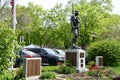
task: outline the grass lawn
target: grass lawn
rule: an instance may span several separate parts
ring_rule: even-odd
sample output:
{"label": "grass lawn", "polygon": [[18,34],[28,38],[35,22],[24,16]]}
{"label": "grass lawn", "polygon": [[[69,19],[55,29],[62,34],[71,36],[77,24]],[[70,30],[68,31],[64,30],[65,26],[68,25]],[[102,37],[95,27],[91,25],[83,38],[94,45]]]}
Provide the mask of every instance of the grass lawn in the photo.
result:
{"label": "grass lawn", "polygon": [[[107,66],[110,68],[115,72],[117,72],[115,73],[120,75],[120,66],[118,67],[111,67]],[[88,66],[90,65],[86,65],[86,68],[90,67]]]}
{"label": "grass lawn", "polygon": [[[89,72],[89,76],[87,71],[86,73],[82,73],[68,74],[64,74],[56,73],[55,76],[56,74],[56,79],[63,78],[69,80],[87,80],[85,79],[90,80],[96,80],[95,73],[96,72]],[[111,72],[110,74],[107,73],[112,70],[113,71],[117,74],[112,74],[115,75],[120,75],[120,67],[112,67],[106,66],[105,69],[106,69],[105,72],[103,71],[99,72],[101,73],[102,72],[102,77],[99,77],[100,80],[108,80],[106,79],[111,80],[113,79],[109,76],[111,76]],[[46,73],[44,72],[56,72],[59,68],[58,66],[43,66],[41,70],[43,74],[44,73],[45,73],[44,75],[47,76],[45,75]],[[105,77],[106,72],[108,75],[106,76]],[[51,73],[49,76],[53,76]],[[88,64],[87,67],[88,69]],[[91,77],[90,75],[91,73]]]}
{"label": "grass lawn", "polygon": [[[58,66],[46,66],[42,68],[42,72],[49,71],[56,71],[58,68]],[[108,67],[110,68],[118,74],[120,74],[120,66],[118,67]],[[88,69],[88,64],[87,67]]]}
{"label": "grass lawn", "polygon": [[120,67],[109,67],[118,74],[120,74]]}

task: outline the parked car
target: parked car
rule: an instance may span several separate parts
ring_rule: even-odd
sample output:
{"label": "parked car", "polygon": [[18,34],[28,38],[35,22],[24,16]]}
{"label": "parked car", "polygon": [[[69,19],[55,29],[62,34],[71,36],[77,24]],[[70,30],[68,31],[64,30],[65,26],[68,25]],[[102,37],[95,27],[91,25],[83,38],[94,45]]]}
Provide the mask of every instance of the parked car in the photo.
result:
{"label": "parked car", "polygon": [[64,56],[60,55],[59,56],[56,52],[49,48],[28,48],[28,50],[32,51],[40,55],[42,59],[42,63],[48,63],[50,65],[56,65],[60,63],[63,63],[64,61]]}
{"label": "parked car", "polygon": [[59,49],[53,49],[56,53],[60,55],[65,56],[65,52],[63,50]]}
{"label": "parked car", "polygon": [[18,67],[22,64],[24,59],[27,58],[32,58],[39,57],[41,56],[33,52],[25,50],[23,50],[16,53],[16,61],[14,67]]}
{"label": "parked car", "polygon": [[40,46],[32,44],[29,45],[25,46],[24,45],[23,49],[30,48],[40,48]]}

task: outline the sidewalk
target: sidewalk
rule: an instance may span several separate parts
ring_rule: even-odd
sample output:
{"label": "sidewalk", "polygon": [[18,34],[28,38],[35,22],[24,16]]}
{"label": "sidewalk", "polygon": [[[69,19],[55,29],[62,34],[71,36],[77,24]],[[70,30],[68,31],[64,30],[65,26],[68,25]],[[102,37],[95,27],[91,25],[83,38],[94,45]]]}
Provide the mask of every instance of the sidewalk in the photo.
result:
{"label": "sidewalk", "polygon": [[56,79],[57,80],[66,80],[66,75],[64,74],[57,74]]}

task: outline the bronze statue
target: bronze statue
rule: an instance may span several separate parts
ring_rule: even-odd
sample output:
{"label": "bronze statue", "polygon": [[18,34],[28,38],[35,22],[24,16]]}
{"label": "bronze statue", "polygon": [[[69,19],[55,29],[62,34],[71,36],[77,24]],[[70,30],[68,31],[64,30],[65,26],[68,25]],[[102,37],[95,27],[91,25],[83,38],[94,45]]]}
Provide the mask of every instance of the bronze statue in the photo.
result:
{"label": "bronze statue", "polygon": [[78,16],[79,15],[79,11],[75,10],[73,15],[71,17],[70,22],[72,27],[71,30],[74,35],[72,39],[72,48],[77,48],[76,44],[79,33],[79,29],[80,25],[79,27],[80,20]]}

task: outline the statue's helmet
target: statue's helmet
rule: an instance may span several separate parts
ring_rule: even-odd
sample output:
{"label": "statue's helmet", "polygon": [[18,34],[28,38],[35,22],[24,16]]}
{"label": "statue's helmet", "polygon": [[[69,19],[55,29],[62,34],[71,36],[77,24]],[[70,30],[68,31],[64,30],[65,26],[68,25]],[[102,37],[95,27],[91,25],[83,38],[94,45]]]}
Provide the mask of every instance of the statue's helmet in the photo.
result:
{"label": "statue's helmet", "polygon": [[74,11],[75,16],[78,16],[79,15],[79,11],[77,10]]}

